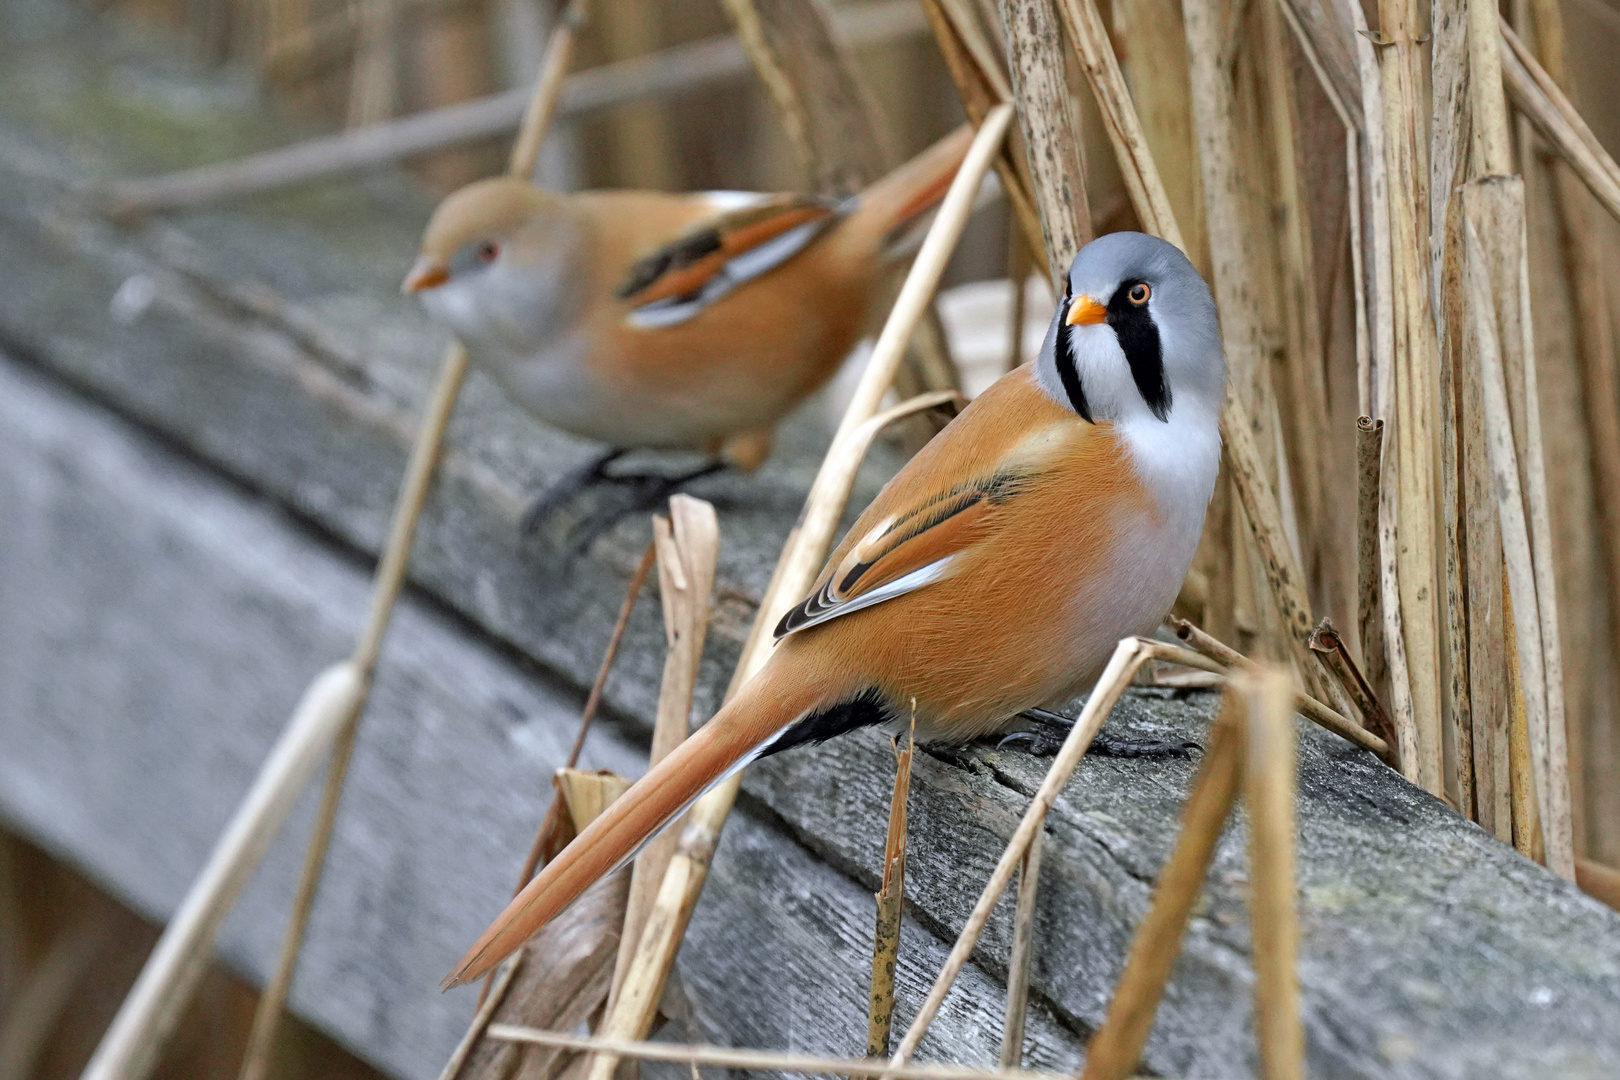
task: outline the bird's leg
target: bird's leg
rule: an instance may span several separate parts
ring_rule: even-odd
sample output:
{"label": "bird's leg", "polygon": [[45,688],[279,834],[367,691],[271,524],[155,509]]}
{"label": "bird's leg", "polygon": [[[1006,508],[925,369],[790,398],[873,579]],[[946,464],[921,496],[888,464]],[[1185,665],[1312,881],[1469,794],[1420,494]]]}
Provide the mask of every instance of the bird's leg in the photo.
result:
{"label": "bird's leg", "polygon": [[565,475],[537,497],[521,517],[520,529],[526,535],[533,535],[557,509],[576,495],[595,484],[614,479],[606,471],[607,466],[628,452],[623,448],[612,448]]}
{"label": "bird's leg", "polygon": [[[1019,715],[1031,725],[1028,729],[1009,733],[998,742],[998,748],[1008,747],[1022,749],[1039,756],[1053,756],[1059,751],[1076,721],[1045,709],[1031,708]],[[1093,738],[1087,753],[1101,756],[1123,758],[1185,757],[1200,748],[1197,743],[1128,739],[1099,731]]]}
{"label": "bird's leg", "polygon": [[598,510],[581,522],[574,530],[571,537],[571,546],[576,555],[585,552],[596,539],[627,515],[657,508],[670,496],[692,482],[729,467],[725,461],[714,460],[688,472],[672,476],[648,473],[615,475],[604,474],[601,481],[630,488],[630,498],[626,501],[617,501]]}

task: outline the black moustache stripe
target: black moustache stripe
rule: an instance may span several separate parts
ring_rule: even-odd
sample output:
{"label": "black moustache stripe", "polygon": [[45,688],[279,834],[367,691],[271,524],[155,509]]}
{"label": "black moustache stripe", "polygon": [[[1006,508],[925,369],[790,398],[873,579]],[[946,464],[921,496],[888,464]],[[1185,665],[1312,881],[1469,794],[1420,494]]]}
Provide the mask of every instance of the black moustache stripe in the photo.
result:
{"label": "black moustache stripe", "polygon": [[1137,389],[1155,417],[1166,423],[1171,405],[1171,392],[1166,379],[1159,331],[1146,305],[1140,306],[1129,303],[1128,292],[1137,280],[1128,280],[1121,284],[1110,301],[1107,311],[1107,321],[1114,331],[1130,368]]}
{"label": "black moustache stripe", "polygon": [[1067,321],[1073,298],[1067,296],[1057,312],[1054,336],[1054,355],[1055,365],[1065,392],[1074,411],[1088,422],[1094,422],[1081,382],[1069,338]]}

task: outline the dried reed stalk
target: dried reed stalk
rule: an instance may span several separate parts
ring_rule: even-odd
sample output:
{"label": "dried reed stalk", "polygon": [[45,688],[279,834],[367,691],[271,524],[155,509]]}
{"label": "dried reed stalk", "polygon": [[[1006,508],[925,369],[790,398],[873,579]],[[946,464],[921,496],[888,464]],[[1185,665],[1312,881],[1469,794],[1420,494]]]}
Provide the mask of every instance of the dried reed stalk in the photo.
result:
{"label": "dried reed stalk", "polygon": [[1131,947],[1104,1021],[1089,1044],[1081,1080],[1118,1080],[1131,1074],[1139,1062],[1161,998],[1177,956],[1193,908],[1200,893],[1224,825],[1239,791],[1243,754],[1245,698],[1236,685],[1227,691],[1221,714],[1209,732],[1207,748],[1182,811],[1180,833],[1155,886],[1150,909],[1133,935]]}
{"label": "dried reed stalk", "polygon": [[[571,769],[577,765],[589,731],[599,708],[606,682],[615,662],[634,607],[656,558],[656,542],[649,542],[632,575],[592,686],[582,711],[580,723],[564,768]],[[552,859],[573,836],[562,828],[562,795],[558,788],[541,821],[514,888],[514,897],[523,889],[539,867]],[[486,979],[484,993],[491,982]]]}
{"label": "dried reed stalk", "polygon": [[1392,746],[1394,741],[1393,722],[1381,704],[1370,682],[1350,654],[1341,635],[1328,617],[1324,617],[1310,637],[1308,644],[1313,653],[1318,656],[1333,675],[1362,716],[1366,726]]}
{"label": "dried reed stalk", "polygon": [[[784,611],[809,589],[831,543],[862,457],[881,424],[904,416],[914,403],[879,414],[879,406],[897,370],[907,341],[929,302],[970,213],[977,189],[1000,147],[1012,118],[1011,106],[1002,105],[987,114],[938,211],[889,316],[809,494],[799,522],[787,540],[732,681],[732,692],[764,665],[770,649],[770,630]],[[740,774],[701,798],[689,813],[677,853],[666,874],[619,998],[602,1022],[600,1033],[613,1038],[640,1037],[646,1032],[687,923],[706,879],[708,862],[740,785]],[[616,1057],[603,1053],[592,1061],[590,1080],[609,1080]],[[924,397],[930,405],[955,396],[942,393]]]}
{"label": "dried reed stalk", "polygon": [[527,957],[527,949],[519,949],[493,972],[487,993],[480,1002],[467,1031],[452,1052],[440,1074],[439,1080],[456,1080],[471,1053],[485,1033],[495,1012],[503,1002],[512,983]]}
{"label": "dried reed stalk", "polygon": [[1401,747],[1402,764],[1419,785],[1436,794],[1443,789],[1440,622],[1437,601],[1440,580],[1435,525],[1438,504],[1435,472],[1439,434],[1437,352],[1429,289],[1428,230],[1427,119],[1421,116],[1425,78],[1421,20],[1414,0],[1381,0],[1379,6],[1386,143],[1394,310],[1394,452],[1397,490],[1394,508],[1399,541],[1395,549],[1399,611],[1405,653],[1415,746]]}
{"label": "dried reed stalk", "polygon": [[[1180,0],[1115,0],[1110,9],[1112,40],[1128,43],[1129,91],[1120,101],[1135,116],[1136,126],[1169,205],[1169,219],[1177,223],[1183,249],[1201,273],[1209,274],[1209,254],[1206,242],[1199,171],[1192,129],[1187,46],[1181,19]],[[1150,232],[1149,219],[1138,206],[1138,216]],[[1116,122],[1105,111],[1105,121],[1111,129]],[[1071,29],[1077,49],[1086,49]],[[1164,215],[1155,213],[1161,229]],[[1118,71],[1117,57],[1109,66]],[[1093,89],[1101,108],[1104,101]],[[1093,61],[1081,59],[1089,67]]]}
{"label": "dried reed stalk", "polygon": [[640,1060],[669,1062],[693,1066],[712,1065],[726,1069],[859,1077],[889,1076],[899,1080],[1069,1080],[1063,1074],[1028,1070],[988,1069],[933,1063],[896,1067],[881,1060],[841,1059],[758,1050],[734,1049],[699,1045],[683,1046],[676,1044],[584,1036],[509,1025],[492,1025],[488,1032],[490,1038],[558,1047]]}
{"label": "dried reed stalk", "polygon": [[[1498,178],[1491,182],[1469,185],[1464,194],[1465,222],[1473,342],[1481,372],[1486,449],[1493,483],[1504,558],[1504,603],[1510,649],[1508,679],[1514,719],[1509,745],[1516,838],[1527,815],[1523,803],[1531,786],[1522,767],[1537,728],[1545,729],[1546,690],[1541,637],[1544,628],[1536,618],[1537,600],[1529,530],[1524,505],[1494,301],[1492,271],[1502,269],[1491,264],[1475,223],[1494,216],[1499,239],[1501,218],[1512,214],[1515,206],[1522,212],[1522,189],[1515,178]],[[1526,750],[1521,755],[1521,726]]]}
{"label": "dried reed stalk", "polygon": [[[1511,781],[1512,821],[1512,840],[1516,849],[1527,858],[1540,862],[1538,851],[1543,849],[1530,741],[1530,726],[1517,637],[1510,633],[1505,638],[1505,655],[1510,708],[1507,752]],[[1512,589],[1504,566],[1502,592],[1507,624],[1514,625]]]}
{"label": "dried reed stalk", "polygon": [[[998,1065],[1004,1068],[1019,1068],[1022,1062],[1030,977],[1034,953],[1034,933],[1040,871],[1044,847],[1044,832],[1037,832],[1019,865],[1019,881],[1009,962],[1003,1033]],[[882,1053],[888,1053],[886,1044]]]}
{"label": "dried reed stalk", "polygon": [[870,1059],[887,1056],[893,1015],[896,966],[900,942],[905,872],[908,807],[915,736],[915,719],[903,747],[896,745],[896,777],[893,785],[880,891],[876,895],[876,917],[869,1002],[867,1055]]}
{"label": "dried reed stalk", "polygon": [[1049,278],[1057,292],[1062,292],[1062,282],[1075,255],[1093,236],[1077,122],[1072,112],[1060,31],[1052,0],[1001,0],[1000,5],[1013,91],[1028,158],[1035,204],[1039,210]]}
{"label": "dried reed stalk", "polygon": [[1375,687],[1383,682],[1387,675],[1379,594],[1378,509],[1380,500],[1379,485],[1384,422],[1363,414],[1357,421],[1357,521],[1358,575],[1357,613],[1359,644],[1368,679]]}
{"label": "dried reed stalk", "polygon": [[[233,160],[142,179],[109,184],[101,196],[110,214],[124,219],[192,207],[366,169],[511,132],[519,125],[534,88],[519,88]],[[557,103],[558,116],[573,117],[649,97],[662,96],[738,78],[750,72],[749,61],[734,36],[728,34],[593,68],[565,78]],[[842,39],[850,45],[878,44],[927,32],[910,0],[877,0],[873,3],[837,10],[834,21]]]}
{"label": "dried reed stalk", "polygon": [[[689,735],[692,703],[710,617],[719,544],[718,521],[711,503],[678,493],[669,499],[669,517],[654,516],[654,541],[657,551],[667,650],[649,759],[649,768],[661,761]],[[621,988],[656,893],[679,840],[678,829],[666,829],[649,841],[636,856],[609,1000],[610,1007]]]}
{"label": "dried reed stalk", "polygon": [[140,1080],[148,1074],[208,965],[217,931],[312,774],[363,701],[365,680],[358,666],[347,660],[330,666],[311,683],[231,820],[153,950],[82,1074],[85,1080]]}
{"label": "dried reed stalk", "polygon": [[[961,0],[921,0],[923,8],[947,68],[957,87],[964,109],[972,122],[978,125],[993,107],[1012,101],[1012,93],[998,46],[991,42],[976,17]],[[1029,182],[1027,156],[1013,151],[1010,139],[994,166],[1029,252],[1043,250],[1042,230]]]}
{"label": "dried reed stalk", "polygon": [[1500,25],[1501,37],[1500,64],[1507,88],[1521,111],[1547,139],[1609,213],[1620,220],[1620,167],[1607,152],[1560,88],[1504,21]]}
{"label": "dried reed stalk", "polygon": [[[467,352],[458,342],[447,348],[437,382],[413,447],[375,580],[369,617],[350,662],[359,678],[359,691],[338,735],[321,802],[273,974],[258,1001],[239,1080],[264,1080],[296,967],[327,854],[357,731],[387,628],[406,574],[417,525],[441,455],[444,436],[467,370]],[[526,178],[532,174],[544,131],[553,116],[561,83],[559,71],[542,71],[519,128],[520,134],[508,164],[509,175]],[[553,32],[547,58],[558,67],[568,63],[581,0],[577,0]],[[124,1075],[120,1080],[140,1080],[140,1076]]]}
{"label": "dried reed stalk", "polygon": [[1264,1080],[1303,1080],[1304,1037],[1300,1014],[1297,914],[1295,908],[1295,758],[1292,679],[1284,670],[1268,669],[1237,688],[1247,697],[1247,742],[1244,766],[1244,790],[1249,812],[1251,881],[1250,918],[1256,981],[1255,1021]]}
{"label": "dried reed stalk", "polygon": [[[1301,692],[1296,698],[1295,706],[1302,715],[1337,735],[1370,751],[1387,761],[1391,761],[1392,747],[1385,740],[1358,725],[1309,694]],[[1261,670],[1261,666],[1184,619],[1171,618],[1169,622],[1176,634],[1194,650],[1218,664],[1220,671],[1255,674]],[[1187,662],[1180,656],[1165,656],[1178,662]]]}
{"label": "dried reed stalk", "polygon": [[1077,50],[1081,68],[1101,112],[1109,139],[1120,164],[1129,197],[1143,229],[1186,250],[1168,193],[1162,183],[1108,34],[1093,0],[1058,0],[1057,5],[1070,40]]}
{"label": "dried reed stalk", "polygon": [[[507,1080],[516,1073],[532,1080],[555,1076],[561,1071],[560,1052],[483,1040],[484,1027],[500,1019],[564,1030],[576,1029],[601,1012],[610,991],[630,890],[631,867],[619,867],[589,888],[572,906],[536,933],[514,955],[541,958],[543,963],[524,964],[504,989],[495,985],[494,1001],[483,998],[468,1032],[439,1079],[452,1080],[465,1071],[471,1080]],[[628,789],[631,781],[610,772],[584,772],[565,767],[556,774],[558,816],[570,835],[584,828]],[[498,968],[491,974],[499,978],[506,969]]]}
{"label": "dried reed stalk", "polygon": [[[914,1020],[890,1060],[891,1068],[906,1065],[972,952],[991,913],[1044,822],[1044,818],[1112,708],[1143,664],[1154,655],[1154,644],[1140,638],[1126,638],[1119,643],[1005,849]],[[885,1076],[899,1076],[898,1072],[886,1071]]]}
{"label": "dried reed stalk", "polygon": [[[1589,197],[1581,192],[1579,177],[1567,162],[1559,161],[1551,165],[1555,186],[1555,201],[1566,280],[1570,283],[1575,319],[1575,335],[1594,491],[1601,539],[1597,546],[1608,573],[1608,651],[1611,670],[1620,671],[1620,501],[1601,493],[1620,492],[1620,379],[1616,374],[1615,342],[1609,302],[1603,283],[1607,275],[1603,251],[1592,230]],[[1569,84],[1561,9],[1545,0],[1533,0],[1535,43],[1548,80],[1566,92]],[[1582,727],[1590,731],[1591,720],[1585,716],[1577,718]]]}
{"label": "dried reed stalk", "polygon": [[344,126],[351,129],[382,121],[392,114],[397,93],[398,74],[397,53],[399,20],[396,0],[361,0],[356,46]]}

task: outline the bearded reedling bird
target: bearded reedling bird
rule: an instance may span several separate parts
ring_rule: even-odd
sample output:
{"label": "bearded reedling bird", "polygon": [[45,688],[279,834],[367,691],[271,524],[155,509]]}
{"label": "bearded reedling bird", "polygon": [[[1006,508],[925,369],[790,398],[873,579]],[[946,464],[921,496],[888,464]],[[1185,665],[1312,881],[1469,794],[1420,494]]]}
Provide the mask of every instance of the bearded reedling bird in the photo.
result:
{"label": "bearded reedling bird", "polygon": [[463,958],[445,985],[466,982],[489,970],[717,781],[758,757],[867,726],[915,721],[918,739],[959,743],[1006,730],[1028,711],[1072,697],[1095,680],[1121,637],[1151,632],[1168,612],[1193,558],[1217,474],[1225,363],[1210,289],[1182,253],[1167,242],[1140,233],[1114,233],[1080,251],[1038,359],[1001,377],[926,445],[880,492],[831,556],[810,596],[781,619],[774,655],[720,712],[632,786],[535,877]]}
{"label": "bearded reedling bird", "polygon": [[[419,256],[403,283],[517,404],[545,423],[608,444],[610,451],[555,486],[529,511],[526,528],[585,486],[598,481],[632,485],[636,507],[655,505],[679,485],[728,465],[751,471],[769,455],[775,423],[832,376],[858,340],[884,277],[886,257],[943,195],[971,141],[972,129],[964,126],[849,200],[727,192],[677,195],[632,190],[553,195],[512,177],[478,181],[446,197],[427,226]],[[607,472],[609,462],[637,447],[694,450],[711,456],[709,465],[680,477]]]}

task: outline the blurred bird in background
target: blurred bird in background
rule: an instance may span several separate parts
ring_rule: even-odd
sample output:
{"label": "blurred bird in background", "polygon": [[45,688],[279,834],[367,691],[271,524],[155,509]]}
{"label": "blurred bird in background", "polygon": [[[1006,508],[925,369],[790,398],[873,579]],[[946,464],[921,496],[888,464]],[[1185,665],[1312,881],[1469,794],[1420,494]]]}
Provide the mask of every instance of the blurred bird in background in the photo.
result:
{"label": "blurred bird in background", "polygon": [[[831,377],[863,333],[889,264],[923,216],[942,198],[972,138],[964,126],[848,200],[727,192],[678,195],[644,191],[610,191],[557,195],[509,177],[477,181],[448,196],[434,213],[403,287],[465,345],[471,362],[489,374],[517,404],[545,423],[606,444],[610,449],[555,484],[530,507],[523,525],[530,531],[584,488],[604,483],[628,489],[630,497],[584,518],[573,535],[581,549],[624,514],[657,505],[680,486],[729,466],[751,471],[769,455],[777,422]],[[627,451],[640,448],[698,451],[710,459],[697,469],[673,476],[608,470]]]}
{"label": "blurred bird in background", "polygon": [[809,597],[782,617],[772,658],[720,712],[638,781],[535,877],[465,956],[446,984],[474,979],[499,962],[714,783],[761,756],[865,727],[915,720],[918,739],[959,744],[1032,721],[1047,728],[1069,722],[1041,707],[1067,700],[1094,681],[1121,637],[1152,632],[1170,609],[1196,550],[1222,453],[1218,425],[1226,373],[1211,291],[1175,246],[1142,233],[1114,233],[1092,242],[1077,255],[1038,359],[1003,376],[928,443],[881,491],[830,557]]}

